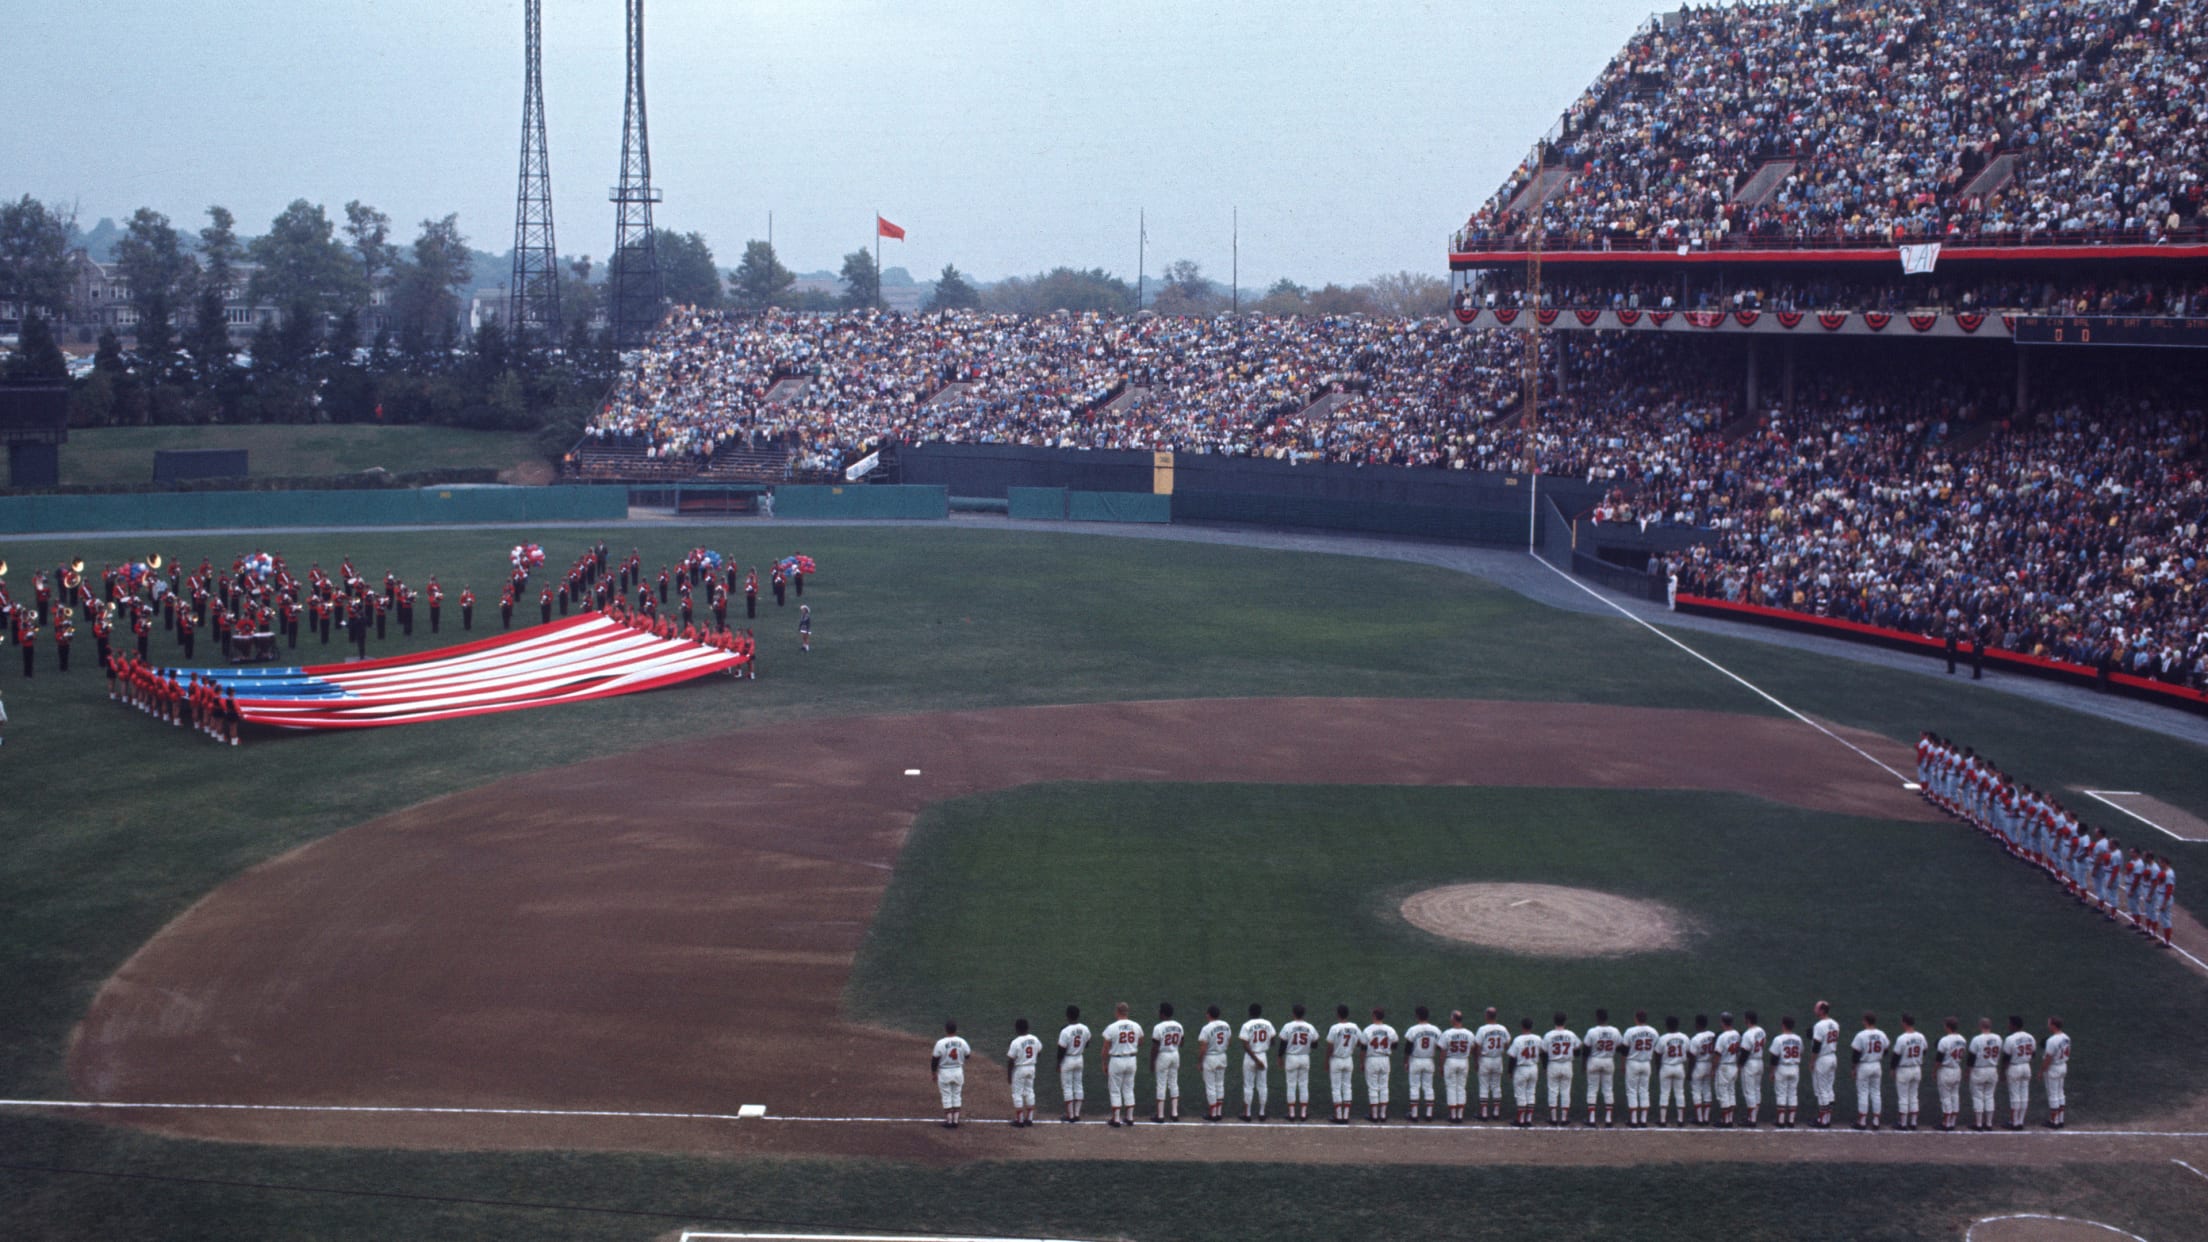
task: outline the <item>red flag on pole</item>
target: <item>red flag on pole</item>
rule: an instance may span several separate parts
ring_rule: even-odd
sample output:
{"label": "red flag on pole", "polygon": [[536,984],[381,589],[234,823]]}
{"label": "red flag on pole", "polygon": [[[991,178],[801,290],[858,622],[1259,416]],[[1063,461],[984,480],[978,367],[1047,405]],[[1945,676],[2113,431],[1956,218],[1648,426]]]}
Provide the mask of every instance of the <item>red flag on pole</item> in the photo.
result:
{"label": "red flag on pole", "polygon": [[877,231],[879,237],[900,240],[905,239],[905,231],[902,227],[892,223],[877,214]]}

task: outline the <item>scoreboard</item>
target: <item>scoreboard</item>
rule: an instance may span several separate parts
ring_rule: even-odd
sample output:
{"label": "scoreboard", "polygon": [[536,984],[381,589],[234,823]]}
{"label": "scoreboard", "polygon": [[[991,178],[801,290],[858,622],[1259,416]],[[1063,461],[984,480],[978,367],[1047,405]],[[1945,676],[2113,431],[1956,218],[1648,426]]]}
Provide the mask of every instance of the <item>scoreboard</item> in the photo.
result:
{"label": "scoreboard", "polygon": [[2017,316],[2012,337],[2017,345],[2053,345],[2187,348],[2208,348],[2208,317],[2096,316]]}

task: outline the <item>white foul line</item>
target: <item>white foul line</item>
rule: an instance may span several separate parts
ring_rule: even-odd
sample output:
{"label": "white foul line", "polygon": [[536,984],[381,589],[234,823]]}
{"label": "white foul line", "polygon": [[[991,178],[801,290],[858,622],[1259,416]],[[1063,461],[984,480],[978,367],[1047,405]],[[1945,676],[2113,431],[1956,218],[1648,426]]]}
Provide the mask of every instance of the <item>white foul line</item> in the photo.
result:
{"label": "white foul line", "polygon": [[2100,791],[2085,789],[2080,791],[2089,797],[2161,832],[2175,840],[2186,841],[2192,840],[2176,833],[2124,806],[2110,799],[2115,796],[2141,796],[2135,791]]}
{"label": "white foul line", "polygon": [[1974,1237],[1977,1226],[1985,1224],[2011,1220],[2040,1220],[2062,1222],[2100,1228],[2136,1242],[2146,1242],[2143,1238],[2124,1230],[2101,1222],[2040,1213],[2017,1213],[1984,1218],[1974,1221],[1965,1234],[1965,1242]]}
{"label": "white foul line", "polygon": [[1910,783],[1910,778],[1851,742],[1728,669],[1589,587],[1568,573],[1535,554],[1535,560],[1596,600],[1695,658],[1799,721],[1810,726],[1885,771],[1905,785]]}
{"label": "white foul line", "polygon": [[2208,1179],[2208,1173],[2204,1173],[2198,1168],[2181,1159],[2173,1158],[2171,1162],[2178,1165],[2197,1176]]}
{"label": "white foul line", "polygon": [[969,1237],[939,1235],[829,1234],[803,1234],[701,1231],[685,1230],[680,1236],[682,1242],[709,1239],[746,1240],[750,1242],[1067,1242],[1063,1240],[981,1236]]}
{"label": "white foul line", "polygon": [[[0,1109],[143,1110],[447,1116],[479,1116],[731,1122],[742,1120],[794,1123],[914,1125],[941,1126],[940,1118],[930,1116],[834,1116],[800,1115],[745,1117],[739,1113],[499,1107],[342,1105],[142,1101],[91,1101],[0,1098]],[[2029,1129],[2020,1131],[1960,1132],[1951,1139],[1967,1141],[2078,1138],[2208,1139],[2208,1130],[2065,1129]],[[1780,1132],[1767,1129],[1662,1127],[1648,1130],[1604,1130],[1606,1138],[1642,1134],[1642,1141],[1669,1134],[1744,1137],[1873,1138],[1896,1131],[1861,1131],[1850,1128]],[[1232,1121],[1204,1127],[1191,1122],[1141,1122],[1143,1128],[1162,1126],[1196,1132],[1216,1131],[1334,1133],[1333,1128]],[[1405,1124],[1388,1126],[1393,1133],[1469,1136],[1506,1133],[1507,1126],[1428,1127]],[[1579,1125],[1531,1130],[1528,1134],[1570,1135],[1596,1132]],[[1004,1119],[977,1119],[961,1123],[966,1126],[1008,1126]],[[1339,1131],[1344,1136],[1372,1134],[1369,1126]]]}

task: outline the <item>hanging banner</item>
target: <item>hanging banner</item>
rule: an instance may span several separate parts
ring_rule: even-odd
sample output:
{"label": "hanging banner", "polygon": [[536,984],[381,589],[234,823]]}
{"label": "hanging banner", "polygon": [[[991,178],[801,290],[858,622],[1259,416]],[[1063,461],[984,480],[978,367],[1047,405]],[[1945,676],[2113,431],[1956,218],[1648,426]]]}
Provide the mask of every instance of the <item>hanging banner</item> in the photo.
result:
{"label": "hanging banner", "polygon": [[1899,249],[1901,262],[1905,275],[1928,275],[1934,272],[1941,247],[1940,243],[1903,245]]}

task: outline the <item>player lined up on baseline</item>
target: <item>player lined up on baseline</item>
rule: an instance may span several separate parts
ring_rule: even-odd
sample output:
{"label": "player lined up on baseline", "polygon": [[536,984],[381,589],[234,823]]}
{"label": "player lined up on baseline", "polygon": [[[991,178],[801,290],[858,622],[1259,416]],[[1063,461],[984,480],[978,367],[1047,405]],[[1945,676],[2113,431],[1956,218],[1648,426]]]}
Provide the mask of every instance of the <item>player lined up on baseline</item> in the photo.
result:
{"label": "player lined up on baseline", "polygon": [[1977,753],[1925,730],[1916,746],[1918,780],[1925,799],[1972,824],[2017,858],[2040,868],[2083,904],[2099,910],[2110,922],[2120,919],[2167,948],[2171,943],[2176,872],[2172,861],[2139,848],[2128,853],[2105,829],[2096,831],[2043,792],[2014,781]]}
{"label": "player lined up on baseline", "polygon": [[[1835,1111],[1842,1031],[1827,1002],[1818,1001],[1806,1040],[1788,1014],[1774,1036],[1747,1010],[1740,1026],[1727,1011],[1712,1030],[1706,1015],[1696,1015],[1690,1035],[1669,1015],[1660,1034],[1642,1010],[1622,1032],[1601,1008],[1583,1034],[1559,1011],[1545,1034],[1526,1016],[1514,1035],[1490,1007],[1476,1030],[1455,1010],[1440,1028],[1423,1005],[1414,1009],[1415,1023],[1398,1034],[1379,1007],[1362,1026],[1339,1004],[1335,1022],[1323,1035],[1297,1003],[1287,1024],[1276,1027],[1254,1003],[1237,1031],[1213,1004],[1194,1038],[1208,1123],[1225,1120],[1230,1053],[1239,1045],[1243,1122],[1267,1121],[1273,1059],[1280,1059],[1288,1120],[1309,1120],[1313,1059],[1323,1056],[1334,1124],[1349,1124],[1361,1076],[1368,1122],[1388,1121],[1393,1068],[1400,1049],[1408,1082],[1408,1121],[1436,1122],[1437,1083],[1448,1123],[1502,1120],[1504,1079],[1510,1081],[1515,1128],[1533,1128],[1545,1080],[1549,1125],[1573,1125],[1575,1073],[1585,1075],[1585,1125],[1614,1127],[1621,1055],[1627,1128],[1684,1125],[1757,1128],[1768,1067],[1775,1128],[1795,1128],[1805,1062],[1815,1105],[1813,1128],[1831,1128]],[[2046,1095],[2046,1127],[2064,1127],[2071,1042],[2059,1017],[2049,1017],[2044,1045],[2013,1015],[2004,1038],[1985,1017],[1968,1040],[1950,1016],[1936,1042],[1905,1012],[1899,1036],[1890,1038],[1868,1011],[1848,1047],[1856,1080],[1856,1129],[1879,1130],[1885,1113],[1885,1076],[1892,1071],[1898,1130],[1918,1130],[1925,1067],[1932,1064],[1942,1132],[1960,1129],[1966,1073],[1975,1131],[1991,1131],[1998,1121],[1997,1089],[2006,1082],[2011,1131],[2024,1128],[2036,1058]],[[1068,1006],[1055,1057],[1065,1123],[1083,1119],[1087,1051],[1097,1044],[1106,1074],[1111,1128],[1136,1124],[1138,1068],[1147,1059],[1152,1076],[1153,1122],[1180,1122],[1182,1051],[1188,1037],[1170,1002],[1159,1005],[1156,1023],[1146,1032],[1121,1001],[1111,1022],[1093,1035],[1078,1006]],[[1034,1124],[1036,1076],[1046,1046],[1021,1017],[1005,1058],[1015,1128]],[[930,1058],[949,1128],[963,1120],[964,1070],[972,1051],[952,1021]]]}

